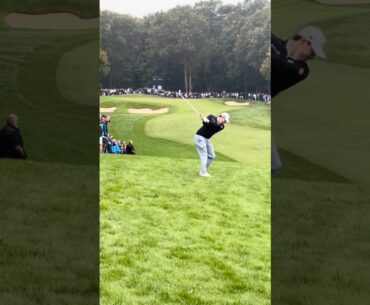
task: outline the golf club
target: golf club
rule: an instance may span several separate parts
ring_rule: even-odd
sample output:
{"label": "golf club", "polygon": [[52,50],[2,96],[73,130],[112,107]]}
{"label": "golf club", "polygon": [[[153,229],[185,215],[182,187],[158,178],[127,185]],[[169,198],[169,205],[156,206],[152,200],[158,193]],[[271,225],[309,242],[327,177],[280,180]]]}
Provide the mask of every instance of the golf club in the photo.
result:
{"label": "golf club", "polygon": [[179,94],[180,96],[188,105],[198,116],[202,116],[201,115],[188,100],[180,93]]}

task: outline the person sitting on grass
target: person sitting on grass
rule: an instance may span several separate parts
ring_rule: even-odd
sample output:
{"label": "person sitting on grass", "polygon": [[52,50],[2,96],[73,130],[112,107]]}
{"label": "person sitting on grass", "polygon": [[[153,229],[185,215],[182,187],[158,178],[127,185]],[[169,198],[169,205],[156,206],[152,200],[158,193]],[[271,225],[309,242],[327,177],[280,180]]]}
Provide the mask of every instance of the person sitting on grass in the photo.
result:
{"label": "person sitting on grass", "polygon": [[123,141],[119,141],[119,144],[118,142],[120,149],[120,154],[124,154],[124,148],[125,150],[124,142]]}
{"label": "person sitting on grass", "polygon": [[116,140],[116,139],[114,139],[113,144],[113,153],[115,154],[119,154],[121,153],[121,149],[119,143],[120,142]]}
{"label": "person sitting on grass", "polygon": [[126,141],[123,141],[122,144],[122,154],[127,154],[127,145]]}
{"label": "person sitting on grass", "polygon": [[135,155],[135,151],[134,147],[133,142],[134,141],[130,140],[126,147],[126,154],[128,154]]}
{"label": "person sitting on grass", "polygon": [[24,148],[23,140],[18,127],[19,121],[18,116],[14,114],[10,114],[6,120],[6,124],[0,131],[0,158],[21,159],[27,159],[27,155]]}

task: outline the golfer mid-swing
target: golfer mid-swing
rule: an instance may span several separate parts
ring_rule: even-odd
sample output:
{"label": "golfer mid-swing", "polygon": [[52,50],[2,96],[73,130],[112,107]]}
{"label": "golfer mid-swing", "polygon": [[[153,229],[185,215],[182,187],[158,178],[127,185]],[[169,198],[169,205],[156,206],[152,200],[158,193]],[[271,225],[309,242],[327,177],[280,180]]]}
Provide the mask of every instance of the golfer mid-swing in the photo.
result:
{"label": "golfer mid-swing", "polygon": [[201,165],[200,172],[200,176],[205,177],[211,177],[207,170],[215,158],[215,152],[212,144],[209,139],[215,134],[220,131],[224,129],[224,124],[230,122],[230,117],[228,113],[223,113],[217,117],[213,115],[206,117],[201,116],[202,121],[203,125],[197,132],[194,139],[195,145],[197,150],[200,157]]}

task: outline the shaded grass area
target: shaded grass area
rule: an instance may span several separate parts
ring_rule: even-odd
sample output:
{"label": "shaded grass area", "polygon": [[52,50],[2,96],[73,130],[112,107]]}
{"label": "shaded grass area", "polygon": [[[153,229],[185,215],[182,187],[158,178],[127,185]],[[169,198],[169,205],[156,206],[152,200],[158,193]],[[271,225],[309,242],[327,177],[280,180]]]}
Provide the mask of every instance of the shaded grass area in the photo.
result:
{"label": "shaded grass area", "polygon": [[283,161],[283,165],[281,170],[276,173],[273,178],[284,179],[289,179],[311,181],[324,181],[336,183],[352,183],[349,179],[312,162],[301,157],[293,153],[283,149],[279,149],[279,155]]}
{"label": "shaded grass area", "polygon": [[61,58],[58,64],[56,74],[57,72],[57,84],[60,94],[69,100],[78,104],[97,107],[97,99],[99,95],[99,87],[96,85],[99,84],[99,63],[98,59],[99,41],[97,40],[84,45],[80,46],[64,54]]}
{"label": "shaded grass area", "polygon": [[272,2],[272,29],[277,34],[287,38],[297,29],[307,24],[319,26],[327,35],[328,41],[326,45],[329,62],[316,60],[310,63],[311,74],[308,79],[274,99],[273,124],[274,133],[281,148],[283,168],[276,178],[272,179],[272,303],[278,305],[339,304],[366,304],[369,299],[369,249],[370,245],[368,220],[370,195],[363,183],[368,184],[368,153],[369,149],[366,132],[369,121],[366,115],[369,105],[368,82],[369,70],[361,68],[366,66],[367,47],[368,12],[369,5],[337,6],[320,5],[311,1],[279,0]]}
{"label": "shaded grass area", "polygon": [[330,62],[317,60],[310,62],[310,76],[303,82],[283,93],[274,99],[274,109],[273,113],[274,133],[281,148],[289,151],[293,151],[310,161],[348,178],[352,181],[369,184],[368,173],[370,169],[368,162],[364,162],[368,157],[369,146],[368,137],[365,131],[369,129],[369,121],[366,115],[369,109],[369,93],[367,81],[370,75],[369,69],[361,68],[367,55],[367,33],[368,5],[346,6],[327,6],[308,1],[280,0],[272,4],[273,18],[272,27],[275,33],[290,33],[301,26],[308,24],[319,26],[328,36],[328,41],[326,45]]}
{"label": "shaded grass area", "polygon": [[96,207],[96,198],[98,197],[99,187],[96,177],[97,168],[82,166],[78,167],[72,166],[22,161],[0,160],[1,175],[0,202],[1,206],[0,221],[1,225],[0,242],[0,268],[1,272],[0,283],[0,299],[2,304],[94,304],[98,294],[98,274],[96,270],[99,260],[98,253],[94,247],[98,242],[99,233],[98,228],[99,216]]}
{"label": "shaded grass area", "polygon": [[[20,118],[20,126],[28,153],[30,159],[36,161],[92,164],[98,162],[97,156],[89,153],[96,148],[96,141],[91,136],[91,130],[96,130],[96,119],[98,115],[98,109],[76,104],[61,96],[55,78],[60,59],[64,53],[92,41],[97,38],[97,31],[25,31],[0,28],[0,36],[3,42],[1,46],[0,66],[3,71],[0,77],[0,82],[3,89],[0,94],[1,100],[0,110],[3,116],[10,113],[16,113]],[[97,83],[91,83],[92,88],[97,87]],[[96,96],[96,101],[98,105],[98,96]],[[78,138],[75,134],[78,129]]]}
{"label": "shaded grass area", "polygon": [[272,242],[273,252],[272,275],[273,283],[272,304],[366,304],[370,297],[368,288],[369,278],[369,258],[370,244],[368,216],[370,211],[370,195],[364,188],[351,184],[317,181],[306,181],[278,179],[273,179],[272,184],[273,203],[272,208]]}
{"label": "shaded grass area", "polygon": [[[14,30],[7,27],[0,21],[0,37],[2,42],[0,48],[0,101],[1,125],[7,114],[16,113],[20,119],[20,127],[30,161],[20,162],[9,160],[0,160],[0,201],[2,212],[0,216],[1,229],[0,236],[0,303],[12,305],[21,304],[95,304],[98,297],[98,215],[98,154],[92,154],[96,149],[97,137],[90,137],[92,130],[96,130],[98,110],[79,106],[62,97],[57,89],[56,72],[60,59],[65,52],[98,39],[98,31],[66,31]],[[22,3],[11,1],[2,1],[0,8],[15,12],[21,11],[38,13],[54,11],[48,5],[50,1],[30,1]],[[66,11],[72,1],[60,2],[53,8]],[[0,15],[5,16],[7,12],[1,11]]]}
{"label": "shaded grass area", "polygon": [[322,5],[310,0],[276,0],[271,3],[272,13],[272,29],[275,35],[282,35],[283,38],[287,38],[290,36],[301,27],[307,24],[315,25],[316,23],[326,19],[348,16],[364,12],[364,10],[368,9],[370,5],[355,5],[343,6]]}
{"label": "shaded grass area", "polygon": [[320,27],[324,29],[328,42],[326,49],[329,59],[329,61],[365,68],[369,68],[368,54],[370,53],[370,40],[369,36],[363,33],[367,33],[370,22],[370,5],[364,6],[364,12],[358,14],[327,19],[316,23]]}
{"label": "shaded grass area", "polygon": [[269,171],[244,166],[239,163],[229,162],[216,162],[212,168],[218,175],[208,181],[197,176],[198,161],[194,160],[137,156],[110,156],[102,155],[101,160],[101,196],[101,304],[123,304],[127,305],[142,304],[209,304],[270,304],[270,233],[269,229],[270,217],[270,194]]}
{"label": "shaded grass area", "polygon": [[[33,160],[50,162],[50,161],[70,163],[89,164],[97,162],[97,155],[90,154],[96,147],[96,143],[90,132],[96,128],[96,119],[98,115],[98,109],[77,104],[61,96],[57,84],[56,77],[59,61],[63,54],[82,44],[92,41],[97,38],[96,31],[77,31],[72,34],[64,33],[54,36],[41,32],[39,37],[31,31],[36,40],[46,36],[47,42],[37,41],[41,45],[25,57],[19,73],[16,96],[19,100],[18,107],[25,139],[29,153],[29,157]],[[96,89],[97,83],[91,83],[92,90]],[[10,100],[7,106],[10,110],[13,105]],[[42,119],[38,120],[34,118],[42,115]],[[98,103],[98,97],[96,97],[96,103]],[[78,129],[78,137],[75,133]]]}

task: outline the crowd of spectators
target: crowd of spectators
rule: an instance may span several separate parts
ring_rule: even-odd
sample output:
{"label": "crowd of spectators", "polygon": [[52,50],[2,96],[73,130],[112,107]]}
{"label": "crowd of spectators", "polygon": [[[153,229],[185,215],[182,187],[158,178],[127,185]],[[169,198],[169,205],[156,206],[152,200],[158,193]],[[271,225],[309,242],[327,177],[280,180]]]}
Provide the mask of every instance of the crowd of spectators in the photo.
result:
{"label": "crowd of spectators", "polygon": [[110,116],[102,114],[104,115],[100,115],[99,122],[99,153],[118,154],[126,154],[135,155],[135,150],[132,139],[128,141],[128,142],[116,139],[114,136],[108,133],[108,126],[110,122]]}
{"label": "crowd of spectators", "polygon": [[[271,97],[269,94],[262,92],[249,93],[229,92],[224,91],[222,92],[194,92],[190,94],[183,94],[184,97],[189,98],[201,99],[202,98],[225,98],[245,100],[259,101],[271,104]],[[131,94],[142,94],[159,96],[164,97],[177,98],[181,98],[181,91],[170,91],[154,89],[150,88],[132,89],[124,89],[101,89],[100,94],[102,96],[120,95]]]}

